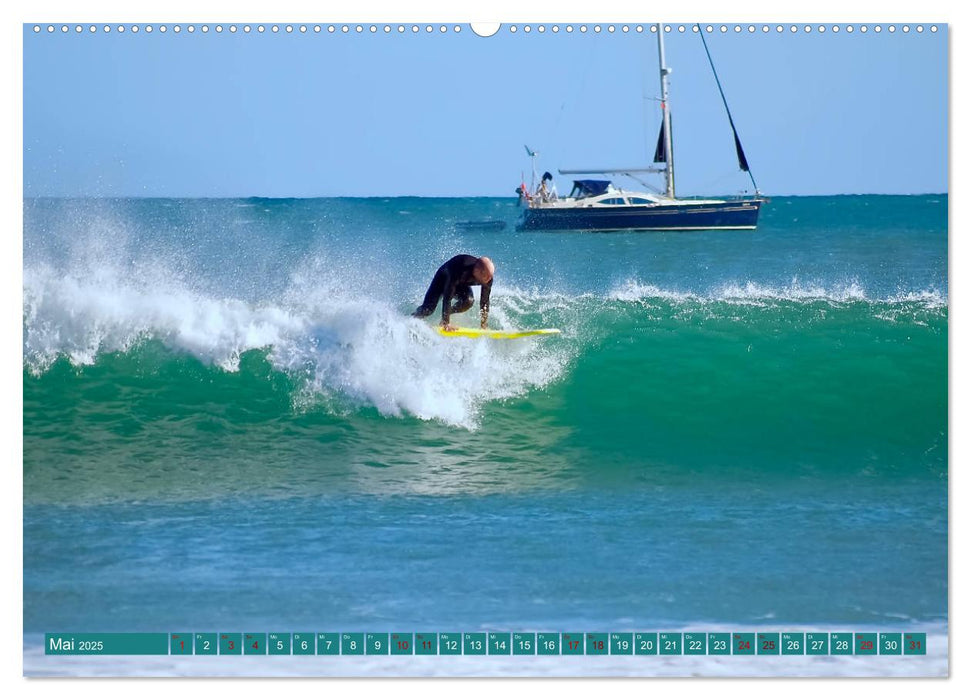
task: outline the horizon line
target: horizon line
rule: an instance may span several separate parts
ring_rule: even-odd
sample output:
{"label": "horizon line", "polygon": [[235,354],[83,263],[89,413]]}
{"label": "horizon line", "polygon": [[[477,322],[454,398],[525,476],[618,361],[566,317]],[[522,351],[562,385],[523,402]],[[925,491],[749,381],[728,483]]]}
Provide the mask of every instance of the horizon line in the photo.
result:
{"label": "horizon line", "polygon": [[[273,200],[296,199],[302,200],[325,199],[405,199],[516,199],[516,195],[491,195],[487,194],[463,195],[442,195],[390,194],[356,195],[322,194],[318,195],[265,195],[257,194],[235,195],[191,195],[187,194],[175,195],[107,194],[92,195],[88,194],[69,195],[65,194],[49,194],[31,195],[23,194],[21,199],[205,199],[266,199]],[[901,196],[949,196],[949,191],[928,192],[868,192],[800,194],[796,193],[765,193],[737,195],[689,195],[677,199],[690,199],[695,197],[732,199],[761,197],[766,198],[812,197]]]}

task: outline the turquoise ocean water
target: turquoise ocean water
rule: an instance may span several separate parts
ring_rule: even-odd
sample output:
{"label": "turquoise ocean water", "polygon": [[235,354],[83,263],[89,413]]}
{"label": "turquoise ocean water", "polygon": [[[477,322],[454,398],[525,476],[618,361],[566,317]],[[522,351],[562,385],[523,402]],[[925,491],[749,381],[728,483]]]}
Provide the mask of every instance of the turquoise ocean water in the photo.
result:
{"label": "turquoise ocean water", "polygon": [[[741,625],[829,626],[852,631],[923,628],[947,623],[948,364],[947,195],[773,198],[755,232],[609,233],[516,233],[513,200],[396,198],[293,200],[26,200],[24,238],[24,626],[27,637],[51,631],[444,631],[503,630],[612,631]],[[501,341],[441,338],[426,322],[408,318],[438,265],[456,253],[488,254],[497,264],[491,320],[494,328],[559,327],[559,337]],[[455,222],[491,218],[511,223],[504,232],[461,231]]]}

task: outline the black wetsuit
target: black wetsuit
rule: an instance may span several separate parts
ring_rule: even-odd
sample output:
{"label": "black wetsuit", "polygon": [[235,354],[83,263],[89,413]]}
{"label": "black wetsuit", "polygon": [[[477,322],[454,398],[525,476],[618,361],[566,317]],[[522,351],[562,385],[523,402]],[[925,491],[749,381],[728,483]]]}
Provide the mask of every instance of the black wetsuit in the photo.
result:
{"label": "black wetsuit", "polygon": [[461,254],[452,258],[439,267],[425,295],[423,302],[413,315],[422,319],[434,313],[440,299],[442,299],[442,325],[448,325],[451,313],[461,313],[468,310],[475,303],[471,287],[481,284],[480,303],[481,319],[483,326],[487,321],[492,282],[483,285],[474,278],[473,271],[480,258],[470,255]]}

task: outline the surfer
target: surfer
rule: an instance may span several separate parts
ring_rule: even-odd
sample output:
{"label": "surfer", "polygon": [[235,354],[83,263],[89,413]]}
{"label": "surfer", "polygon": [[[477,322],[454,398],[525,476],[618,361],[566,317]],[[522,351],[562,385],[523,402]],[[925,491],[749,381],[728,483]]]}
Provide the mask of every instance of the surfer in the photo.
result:
{"label": "surfer", "polygon": [[463,254],[455,256],[440,266],[435,274],[422,303],[412,315],[421,319],[432,314],[442,299],[442,315],[441,326],[447,330],[455,330],[449,323],[451,313],[462,313],[471,308],[474,302],[472,286],[481,285],[480,300],[480,312],[481,328],[485,329],[487,325],[490,297],[495,267],[489,258]]}

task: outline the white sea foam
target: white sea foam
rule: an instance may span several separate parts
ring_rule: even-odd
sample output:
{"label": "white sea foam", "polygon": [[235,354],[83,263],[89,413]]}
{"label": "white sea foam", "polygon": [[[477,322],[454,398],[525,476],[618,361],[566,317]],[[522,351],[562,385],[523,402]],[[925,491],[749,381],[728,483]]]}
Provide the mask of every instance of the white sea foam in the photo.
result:
{"label": "white sea foam", "polygon": [[635,280],[629,280],[608,292],[608,299],[620,301],[639,301],[649,299],[660,299],[670,301],[679,301],[700,300],[701,296],[691,293],[665,289],[652,284],[645,284]]}
{"label": "white sea foam", "polygon": [[815,284],[806,284],[794,279],[790,284],[778,287],[751,282],[725,284],[714,291],[714,298],[724,301],[773,300],[791,300],[795,301],[812,300],[824,300],[840,302],[867,300],[867,295],[857,281],[852,281],[844,284],[827,287]]}
{"label": "white sea foam", "polygon": [[[474,429],[482,403],[517,396],[557,379],[570,359],[562,344],[552,345],[528,338],[514,343],[440,337],[427,322],[411,318],[383,302],[340,293],[333,285],[297,276],[280,299],[261,303],[206,295],[162,274],[134,278],[103,264],[94,274],[71,275],[43,266],[29,266],[24,273],[24,361],[31,372],[42,373],[62,355],[78,366],[94,364],[100,353],[126,351],[144,338],[156,338],[172,349],[228,371],[237,371],[242,352],[264,348],[273,367],[304,379],[303,397],[337,396],[393,416],[406,414]],[[493,327],[517,312],[498,307]]]}
{"label": "white sea foam", "polygon": [[860,282],[855,280],[827,286],[793,279],[790,283],[783,285],[773,285],[750,281],[723,283],[703,293],[668,289],[636,280],[629,280],[613,288],[608,294],[609,299],[620,301],[642,301],[654,299],[676,302],[720,302],[757,304],[768,301],[795,301],[799,302],[816,301],[846,302],[867,301],[890,303],[918,303],[931,308],[947,306],[947,295],[933,289],[901,292],[890,295],[871,297]]}
{"label": "white sea foam", "polygon": [[935,289],[927,289],[927,290],[903,292],[891,296],[887,301],[894,303],[920,303],[930,308],[948,307],[948,296]]}

